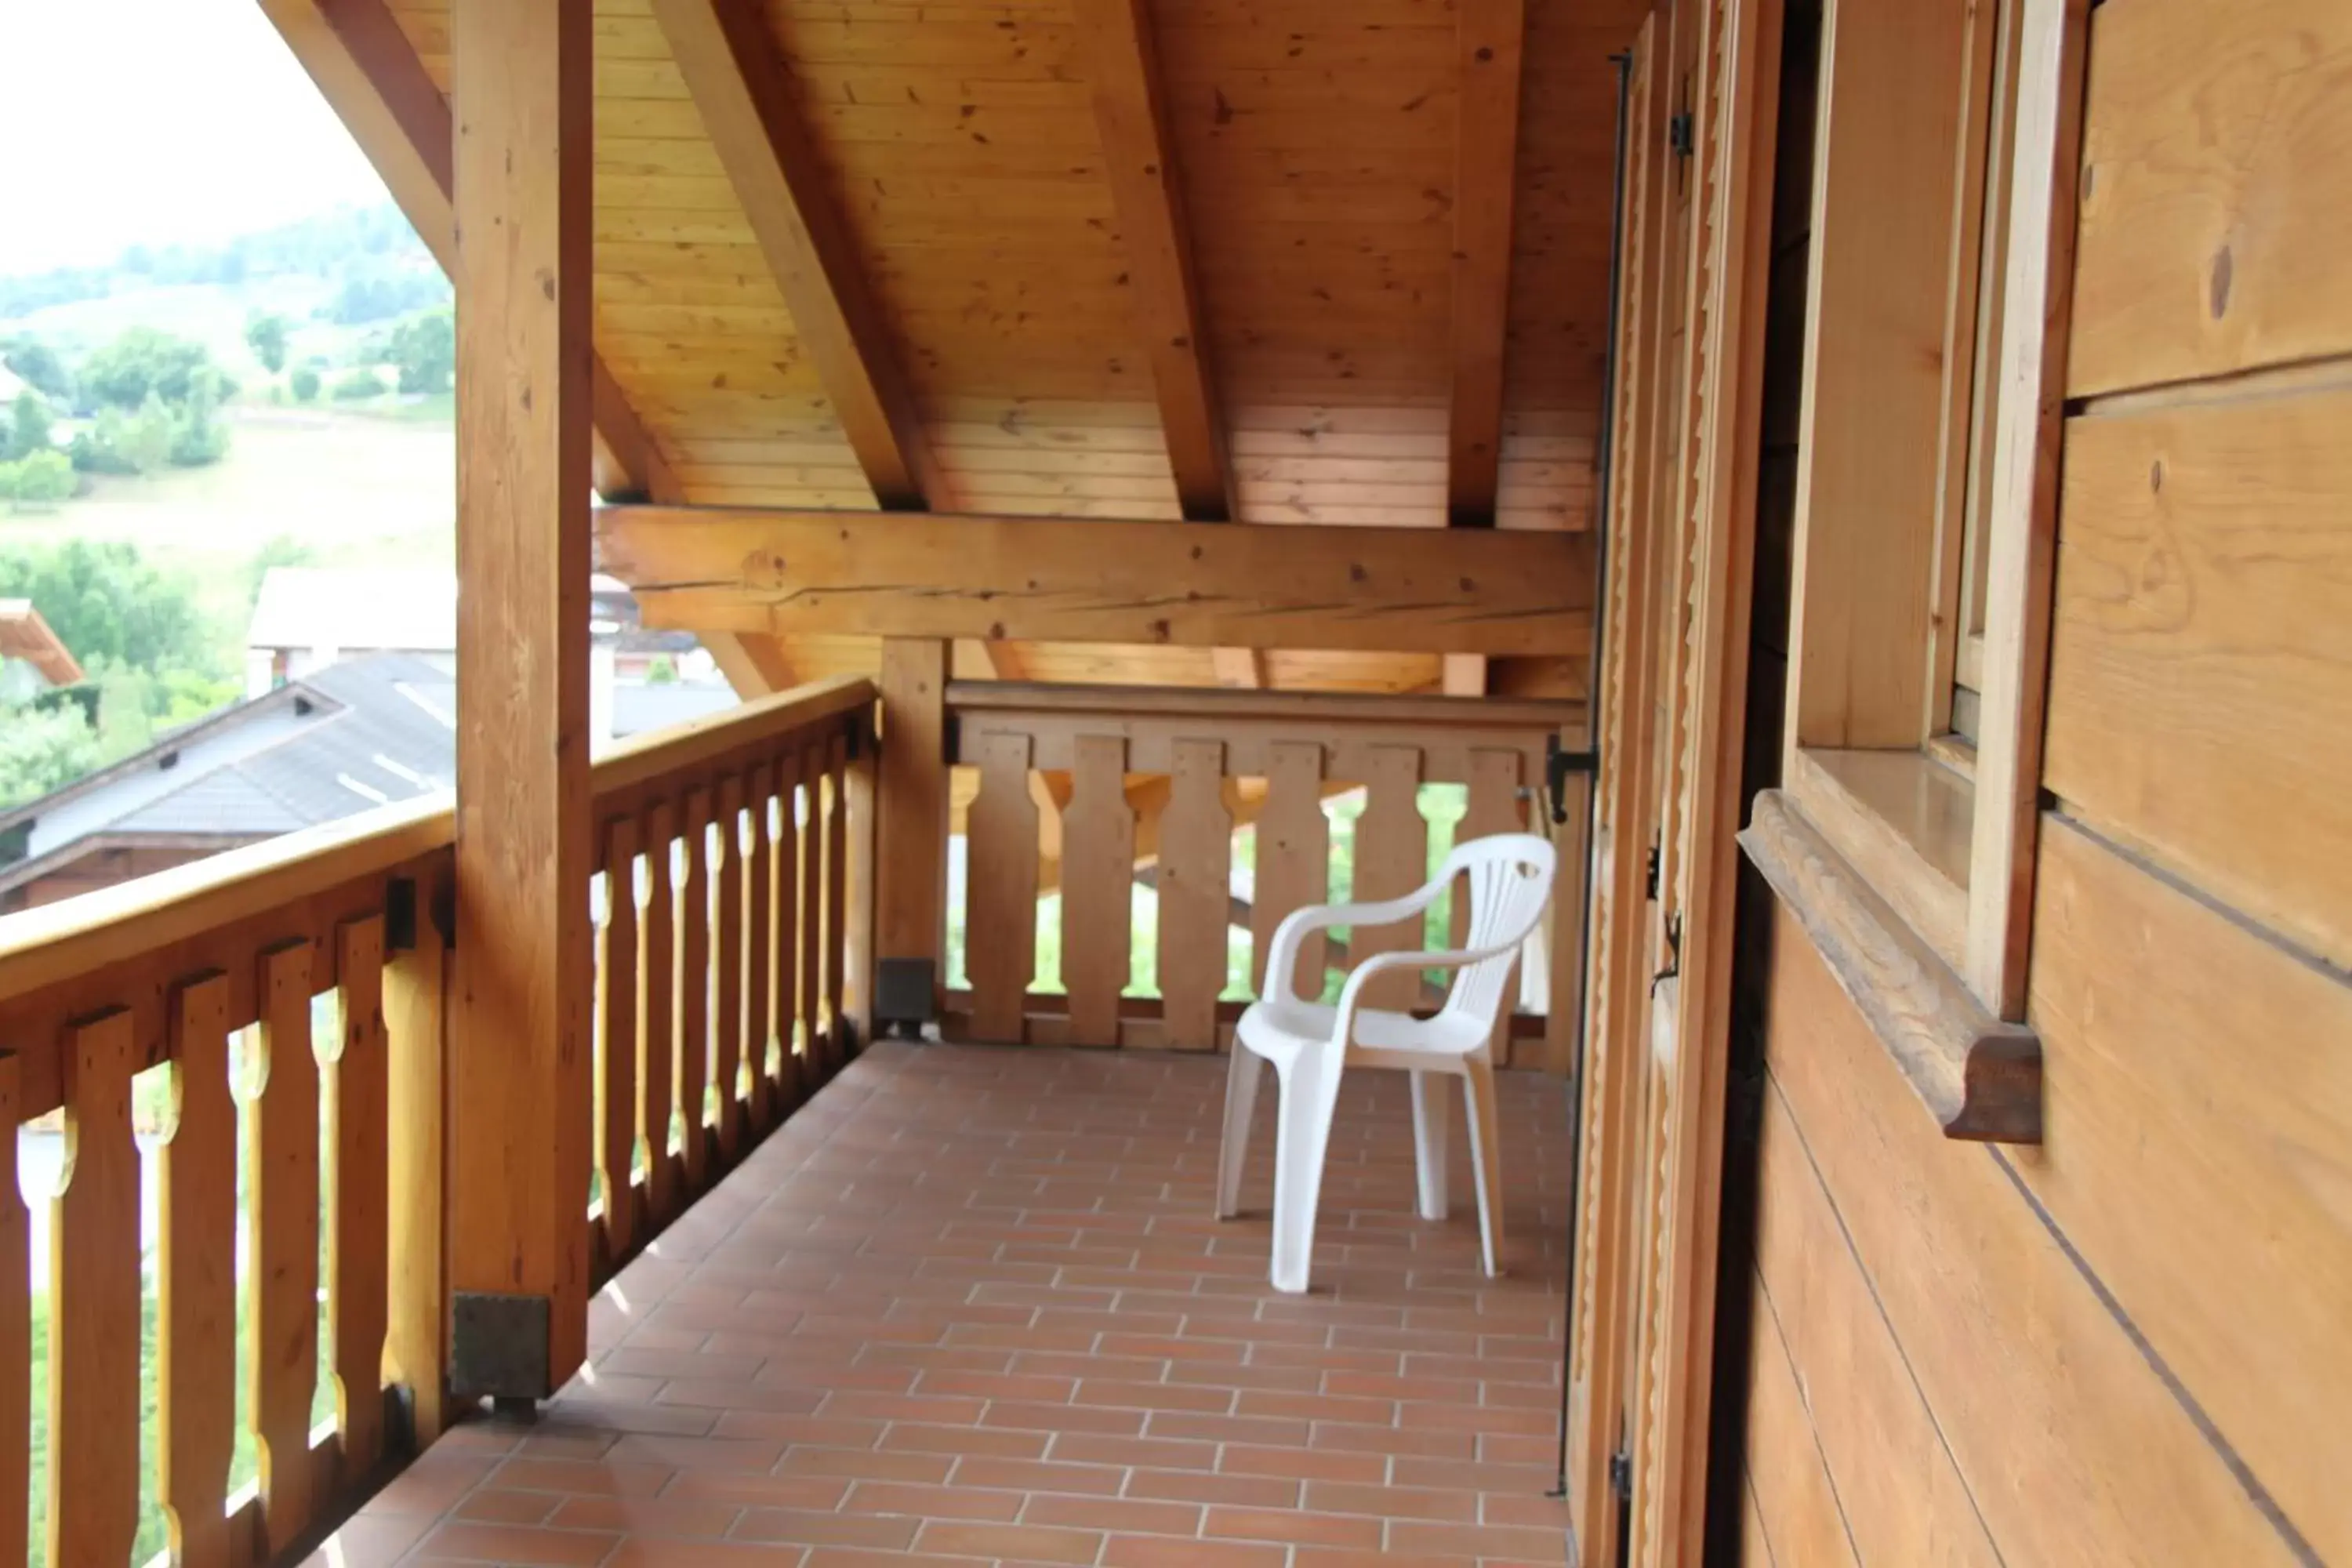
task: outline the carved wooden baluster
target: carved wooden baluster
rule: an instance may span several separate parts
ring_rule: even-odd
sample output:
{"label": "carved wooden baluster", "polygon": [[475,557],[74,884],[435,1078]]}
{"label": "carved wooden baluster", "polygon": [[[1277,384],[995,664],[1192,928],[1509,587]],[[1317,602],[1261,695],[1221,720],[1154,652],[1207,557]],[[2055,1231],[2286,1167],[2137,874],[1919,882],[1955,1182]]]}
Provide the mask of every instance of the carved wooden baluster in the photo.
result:
{"label": "carved wooden baluster", "polygon": [[447,1041],[445,1026],[448,952],[436,911],[436,872],[411,881],[412,946],[389,955],[384,973],[383,1001],[389,1063],[387,1092],[387,1250],[391,1275],[386,1346],[392,1373],[407,1394],[412,1429],[420,1447],[437,1438],[454,1411],[446,1391],[447,1363]]}
{"label": "carved wooden baluster", "polygon": [[971,1029],[978,1040],[1017,1043],[1024,1039],[1025,995],[1034,973],[1034,933],[1038,873],[1038,812],[1028,787],[1032,741],[1027,735],[998,733],[982,741],[981,789],[968,811],[967,967],[972,990]]}
{"label": "carved wooden baluster", "polygon": [[713,931],[717,974],[716,1034],[713,1081],[718,1092],[718,1143],[722,1155],[730,1160],[740,1150],[743,1126],[740,1079],[745,1026],[743,984],[745,873],[742,831],[743,784],[739,775],[721,778],[718,790],[719,825],[717,910]]}
{"label": "carved wooden baluster", "polygon": [[807,1058],[821,1076],[829,1076],[838,1063],[823,1031],[822,1011],[824,963],[824,807],[823,755],[812,746],[799,752],[798,771],[804,784],[806,815],[801,847],[801,871],[799,1024]]}
{"label": "carved wooden baluster", "polygon": [[176,988],[168,999],[170,1123],[159,1153],[159,1499],[165,1510],[173,1562],[186,1568],[221,1568],[232,1560],[224,1507],[233,1448],[236,1351],[235,1261],[236,1115],[228,1080],[229,980],[216,973]]}
{"label": "carved wooden baluster", "polygon": [[[1252,985],[1261,998],[1270,993],[1266,971],[1273,938],[1283,919],[1302,907],[1329,902],[1329,821],[1322,808],[1323,748],[1315,742],[1276,742],[1269,745],[1268,793],[1255,825],[1255,864],[1252,916],[1255,942]],[[1295,994],[1310,1002],[1319,998],[1325,988],[1328,944],[1320,930],[1309,932],[1301,946],[1293,983]]]}
{"label": "carved wooden baluster", "polygon": [[746,870],[745,963],[747,998],[745,1045],[749,1080],[749,1120],[753,1130],[762,1131],[773,1123],[774,1098],[769,1066],[769,1047],[775,1036],[775,953],[772,942],[774,892],[774,860],[771,823],[773,770],[764,760],[753,765],[746,774],[750,848]]}
{"label": "carved wooden baluster", "polygon": [[17,1152],[23,1106],[20,1058],[0,1056],[0,1563],[29,1562],[30,1406],[29,1265],[26,1215],[18,1186]]}
{"label": "carved wooden baluster", "polygon": [[246,1109],[247,1325],[253,1342],[247,1419],[257,1441],[267,1549],[273,1554],[285,1550],[311,1521],[315,1475],[308,1438],[317,1367],[320,1120],[318,1068],[311,1035],[312,948],[299,941],[261,955],[257,989],[260,1024],[255,1044],[254,1086]]}
{"label": "carved wooden baluster", "polygon": [[1185,739],[1171,742],[1171,797],[1162,816],[1160,837],[1159,979],[1162,998],[1165,1044],[1171,1048],[1213,1050],[1218,1045],[1217,1003],[1226,981],[1231,903],[1230,888],[1232,816],[1223,797],[1224,745],[1216,740]]}
{"label": "carved wooden baluster", "polygon": [[131,1079],[140,1059],[131,1013],[122,1009],[68,1028],[61,1043],[68,1149],[61,1193],[52,1201],[47,1556],[57,1565],[126,1562],[136,1536],[139,1480],[140,1366],[142,1333],[139,1158],[131,1126]]}
{"label": "carved wooden baluster", "polygon": [[674,1215],[677,1201],[676,1167],[670,1147],[677,1100],[678,957],[676,942],[677,889],[672,877],[676,836],[674,806],[665,799],[649,807],[645,816],[648,890],[643,925],[644,952],[639,1079],[642,1089],[641,1134],[647,1151],[646,1215],[649,1226],[666,1225]]}
{"label": "carved wooden baluster", "polygon": [[365,1474],[383,1452],[383,1357],[388,1298],[387,1091],[388,1047],[383,1006],[384,949],[383,919],[372,915],[339,926],[337,973],[343,1037],[325,1068],[328,1142],[333,1156],[329,1173],[329,1326],[339,1426],[347,1477]]}
{"label": "carved wooden baluster", "polygon": [[[1525,832],[1528,804],[1521,798],[1522,760],[1518,752],[1496,748],[1477,748],[1471,751],[1465,814],[1456,829],[1456,844],[1498,834]],[[1511,1018],[1519,989],[1516,967],[1504,987],[1490,1043],[1496,1065],[1509,1065],[1511,1046]],[[1457,880],[1452,902],[1449,944],[1459,949],[1466,940],[1471,913],[1465,888]],[[1574,899],[1573,888],[1568,888],[1568,898]]]}
{"label": "carved wooden baluster", "polygon": [[608,910],[604,941],[603,982],[603,1058],[595,1087],[595,1151],[604,1199],[603,1226],[609,1258],[625,1258],[635,1235],[636,1197],[632,1183],[639,1120],[639,1002],[643,970],[636,882],[638,825],[635,816],[624,816],[606,825],[604,860]]}
{"label": "carved wooden baluster", "polygon": [[1127,742],[1120,735],[1080,736],[1076,742],[1072,802],[1063,814],[1063,976],[1068,994],[1070,1044],[1118,1046],[1119,998],[1131,973],[1131,928],[1135,819],[1125,788]]}
{"label": "carved wooden baluster", "polygon": [[781,1059],[778,1091],[782,1108],[794,1106],[814,1082],[812,1064],[800,1053],[806,1046],[798,1039],[801,1000],[801,889],[803,830],[798,820],[801,772],[797,755],[787,753],[777,759],[776,771],[779,830],[773,864],[772,944],[775,962],[775,1004]]}
{"label": "carved wooden baluster", "polygon": [[[848,857],[845,736],[835,734],[826,747],[826,807],[824,859],[824,997],[830,1066],[837,1069],[847,1058],[847,1043],[842,1026],[846,945],[845,925],[847,910],[846,872]],[[1034,938],[1034,919],[1033,896],[1031,924]]]}
{"label": "carved wooden baluster", "polygon": [[707,1134],[712,983],[711,969],[711,893],[708,868],[710,802],[708,791],[698,785],[686,795],[683,844],[685,881],[680,902],[679,1038],[679,1090],[684,1120],[683,1167],[688,1196],[699,1194],[707,1184],[709,1142]]}
{"label": "carved wooden baluster", "polygon": [[[1370,747],[1367,763],[1368,802],[1356,826],[1352,902],[1373,902],[1397,898],[1418,889],[1428,878],[1427,826],[1416,801],[1421,774],[1421,752],[1412,745]],[[1359,964],[1378,952],[1417,951],[1424,946],[1423,921],[1418,917],[1402,923],[1350,930],[1349,959]],[[1412,1009],[1421,1001],[1422,972],[1399,970],[1381,975],[1365,986],[1361,1000],[1367,1005],[1397,1010]]]}

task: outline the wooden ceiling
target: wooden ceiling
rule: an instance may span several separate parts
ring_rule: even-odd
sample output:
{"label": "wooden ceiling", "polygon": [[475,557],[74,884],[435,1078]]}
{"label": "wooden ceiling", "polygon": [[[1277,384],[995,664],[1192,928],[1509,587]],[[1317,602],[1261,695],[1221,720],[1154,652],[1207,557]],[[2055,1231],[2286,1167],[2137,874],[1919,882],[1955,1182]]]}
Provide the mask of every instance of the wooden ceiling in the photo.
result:
{"label": "wooden ceiling", "polygon": [[[596,0],[595,267],[599,434],[639,487],[669,502],[1258,521],[1582,530],[1589,521],[1606,322],[1615,85],[1608,56],[1629,43],[1644,0],[1044,0],[940,5],[906,0]],[[447,92],[447,0],[263,0],[425,233],[433,212],[424,82]],[[1438,656],[993,644],[962,652],[972,672],[1045,679],[1434,689]],[[797,641],[769,671],[801,679],[875,662],[863,638]],[[1495,689],[1580,692],[1580,668],[1500,668]],[[446,233],[446,129],[438,221]]]}

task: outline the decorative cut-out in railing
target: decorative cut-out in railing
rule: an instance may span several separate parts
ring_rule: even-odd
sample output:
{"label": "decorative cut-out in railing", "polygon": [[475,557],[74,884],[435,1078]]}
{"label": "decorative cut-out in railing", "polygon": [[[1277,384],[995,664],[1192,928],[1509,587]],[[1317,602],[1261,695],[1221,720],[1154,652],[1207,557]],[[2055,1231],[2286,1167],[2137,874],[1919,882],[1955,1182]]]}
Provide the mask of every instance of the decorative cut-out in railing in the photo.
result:
{"label": "decorative cut-out in railing", "polygon": [[[1292,910],[1334,897],[1331,796],[1353,794],[1363,805],[1341,823],[1352,851],[1352,898],[1380,898],[1409,891],[1427,879],[1434,841],[1522,828],[1548,735],[1581,718],[1575,704],[1240,692],[1110,689],[982,683],[950,687],[949,702],[957,718],[950,760],[980,775],[964,814],[969,839],[960,874],[970,1007],[956,1023],[984,1040],[1223,1049],[1237,1010],[1232,979],[1257,991],[1274,930]],[[1061,997],[1036,986],[1041,889],[1049,932],[1058,901]],[[1403,927],[1349,934],[1345,961],[1423,944],[1423,932]],[[1302,953],[1294,984],[1310,997],[1326,992],[1328,961],[1340,951],[1318,933]],[[1433,824],[1423,800],[1432,784],[1460,790],[1459,820]],[[1388,984],[1387,1006],[1429,1005],[1418,976],[1402,972]],[[1130,976],[1148,968],[1157,973],[1158,1002],[1131,994]],[[1515,1021],[1507,1008],[1497,1051],[1507,1058]]]}
{"label": "decorative cut-out in railing", "polygon": [[[388,1461],[432,1439],[446,1418],[444,980],[451,934],[455,815],[440,795],[0,921],[0,1562],[121,1563],[174,1545],[179,1561],[249,1567],[270,1560],[382,1480]],[[604,879],[598,1014],[593,1150],[614,1202],[591,1224],[606,1264],[642,1245],[721,1172],[720,1131],[731,1120],[738,1152],[847,1056],[846,979],[867,963],[850,899],[871,877],[871,683],[828,681],[632,742],[598,762],[591,778]],[[20,1129],[56,1111],[67,1123],[58,1197],[42,1202],[51,1262],[34,1271],[18,1185]],[[156,1253],[145,1266],[134,1103],[142,1135],[155,1122]],[[713,1012],[714,959],[732,951],[730,988]],[[240,1440],[251,1443],[253,1485],[236,1468]],[[156,1352],[142,1356],[150,1311]]]}

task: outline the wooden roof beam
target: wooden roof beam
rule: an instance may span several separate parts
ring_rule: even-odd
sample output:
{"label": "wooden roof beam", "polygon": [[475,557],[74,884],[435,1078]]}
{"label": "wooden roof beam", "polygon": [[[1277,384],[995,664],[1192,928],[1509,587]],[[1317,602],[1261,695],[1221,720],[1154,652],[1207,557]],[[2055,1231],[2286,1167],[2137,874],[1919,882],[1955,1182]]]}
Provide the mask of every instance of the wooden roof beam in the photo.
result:
{"label": "wooden roof beam", "polygon": [[742,509],[624,506],[600,509],[594,525],[598,563],[635,587],[646,626],[781,636],[855,634],[915,637],[1504,655],[1571,655],[1584,650],[1593,598],[1591,539],[1573,532],[1194,523]]}
{"label": "wooden roof beam", "polygon": [[885,315],[870,289],[822,158],[798,115],[786,67],[757,0],[654,0],[653,9],[699,113],[848,441],[882,508],[920,511],[949,504],[949,489],[930,452],[914,395],[892,348]]}
{"label": "wooden roof beam", "polygon": [[1170,463],[1185,519],[1224,522],[1238,515],[1225,425],[1212,368],[1183,196],[1177,171],[1147,0],[1077,0],[1075,9],[1116,210],[1133,282],[1136,319],[1146,333]]}
{"label": "wooden roof beam", "polygon": [[[449,106],[383,0],[259,0],[261,8],[362,149],[419,237],[449,276],[455,277],[457,231],[453,203],[453,124]],[[683,499],[668,466],[599,355],[591,362],[595,489],[608,500],[639,496],[667,502]]]}
{"label": "wooden roof beam", "polygon": [[1454,221],[1451,405],[1448,454],[1448,511],[1454,526],[1492,526],[1498,495],[1525,12],[1525,0],[1461,0],[1457,9],[1458,95]]}

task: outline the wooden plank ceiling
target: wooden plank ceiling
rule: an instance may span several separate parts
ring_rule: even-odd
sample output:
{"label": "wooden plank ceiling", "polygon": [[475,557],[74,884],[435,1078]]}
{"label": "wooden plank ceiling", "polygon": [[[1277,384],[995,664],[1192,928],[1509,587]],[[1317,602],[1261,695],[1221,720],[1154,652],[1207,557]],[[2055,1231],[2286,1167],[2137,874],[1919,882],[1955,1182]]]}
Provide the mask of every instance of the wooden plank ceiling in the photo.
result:
{"label": "wooden plank ceiling", "polygon": [[[595,334],[602,364],[667,468],[665,500],[791,508],[920,507],[938,511],[1433,527],[1454,521],[1574,531],[1588,526],[1606,324],[1614,79],[1607,57],[1631,40],[1642,0],[596,0]],[[1439,689],[1438,655],[1061,644],[959,646],[959,676],[1367,689]],[[341,26],[384,4],[428,76],[447,93],[447,0],[319,0]],[[795,637],[761,671],[801,679],[879,663],[872,638]],[[1581,695],[1581,661],[1500,659],[1466,678],[1501,692]],[[1520,60],[1516,139],[1488,80]]]}

